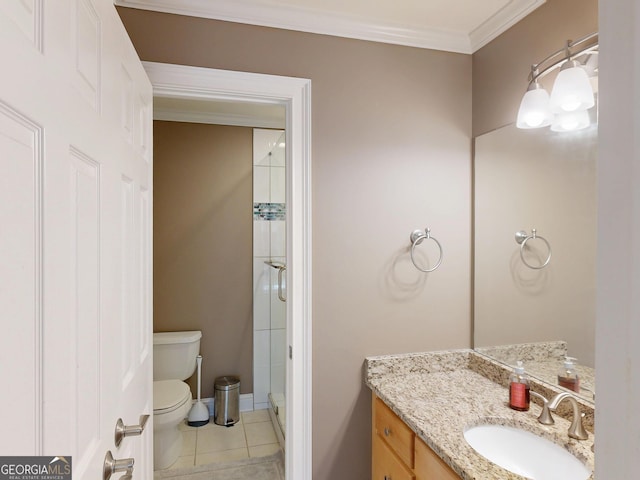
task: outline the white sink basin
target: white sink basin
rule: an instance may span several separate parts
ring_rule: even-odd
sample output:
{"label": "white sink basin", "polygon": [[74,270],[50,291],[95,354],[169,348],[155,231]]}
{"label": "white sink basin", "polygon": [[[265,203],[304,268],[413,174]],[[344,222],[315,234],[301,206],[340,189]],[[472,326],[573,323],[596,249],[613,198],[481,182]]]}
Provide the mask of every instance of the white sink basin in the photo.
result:
{"label": "white sink basin", "polygon": [[562,447],[548,440],[521,429],[499,425],[479,425],[465,431],[464,436],[467,442],[480,454],[489,460],[505,469],[529,479],[540,480],[586,480],[592,474],[583,463]]}

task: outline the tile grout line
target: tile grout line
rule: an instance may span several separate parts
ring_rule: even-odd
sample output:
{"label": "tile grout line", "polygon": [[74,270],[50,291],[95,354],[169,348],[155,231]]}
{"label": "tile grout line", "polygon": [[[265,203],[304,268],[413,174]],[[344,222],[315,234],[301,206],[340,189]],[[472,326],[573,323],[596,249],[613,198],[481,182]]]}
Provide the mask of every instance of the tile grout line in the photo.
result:
{"label": "tile grout line", "polygon": [[[265,446],[270,444],[259,443],[253,447],[249,446],[249,436],[256,434],[254,426],[266,424],[273,429],[274,427],[269,419],[265,419],[258,415],[249,415],[250,422],[245,421],[246,417],[243,413],[239,419],[238,423],[242,424],[241,430],[243,438],[244,450],[244,458],[250,459],[260,457],[264,450]],[[192,431],[194,440],[193,450],[189,449],[193,453],[184,455],[183,463],[186,460],[183,465],[190,465],[194,467],[200,466],[198,462],[198,447],[203,445],[203,442],[207,442],[209,431],[205,428],[186,428],[183,433],[187,434],[187,432]],[[255,448],[262,453],[257,453],[257,457],[252,456],[251,448]],[[217,450],[210,452],[202,452],[201,455],[219,453]],[[211,419],[211,428],[216,428],[212,418]],[[250,433],[247,429],[247,423],[251,424]],[[238,424],[235,428],[241,428]],[[278,446],[277,441],[273,443]],[[222,449],[220,452],[226,451]],[[190,456],[190,460],[187,460]]]}
{"label": "tile grout line", "polygon": [[244,415],[242,415],[242,422],[244,438],[246,451],[247,451],[247,457],[250,458],[250,452],[248,442],[248,438],[244,420]]}

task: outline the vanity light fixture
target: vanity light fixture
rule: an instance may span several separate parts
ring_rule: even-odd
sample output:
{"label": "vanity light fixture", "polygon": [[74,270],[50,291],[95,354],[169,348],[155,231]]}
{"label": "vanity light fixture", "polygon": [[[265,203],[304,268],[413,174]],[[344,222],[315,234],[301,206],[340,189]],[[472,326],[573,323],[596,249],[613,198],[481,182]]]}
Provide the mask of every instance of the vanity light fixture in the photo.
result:
{"label": "vanity light fixture", "polygon": [[548,126],[553,122],[553,114],[550,108],[550,97],[547,91],[535,80],[530,83],[527,91],[523,97],[518,114],[517,121],[517,127],[523,129],[538,128]]}
{"label": "vanity light fixture", "polygon": [[570,112],[585,111],[594,106],[594,94],[586,71],[580,63],[576,60],[567,60],[563,65],[554,83],[550,98],[550,108],[553,113],[560,114]]}
{"label": "vanity light fixture", "polygon": [[[594,79],[597,75],[598,33],[596,32],[575,41],[567,41],[565,47],[553,53],[540,62],[532,65],[527,92],[523,96],[518,113],[516,126],[523,129],[539,128],[551,125],[551,130],[561,132],[576,130],[588,127],[591,124],[587,110],[595,105],[593,85],[597,83]],[[553,86],[551,95],[540,85],[539,81],[557,68],[560,69]]]}
{"label": "vanity light fixture", "polygon": [[577,111],[568,112],[557,114],[555,115],[550,127],[551,131],[561,132],[565,132],[583,129],[588,127],[591,123],[588,111],[586,110],[579,110]]}

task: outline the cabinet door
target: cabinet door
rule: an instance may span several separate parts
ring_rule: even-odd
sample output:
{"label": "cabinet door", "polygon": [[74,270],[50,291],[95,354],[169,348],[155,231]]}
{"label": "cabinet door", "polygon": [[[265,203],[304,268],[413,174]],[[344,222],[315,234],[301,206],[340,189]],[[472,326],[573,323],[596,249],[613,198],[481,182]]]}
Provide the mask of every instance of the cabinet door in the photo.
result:
{"label": "cabinet door", "polygon": [[372,480],[416,480],[412,471],[406,467],[378,435],[373,435],[373,457]]}
{"label": "cabinet door", "polygon": [[415,435],[411,429],[381,400],[374,396],[373,400],[374,422],[374,433],[382,436],[388,445],[409,468],[413,468],[414,464],[414,439]]}
{"label": "cabinet door", "polygon": [[415,472],[417,480],[460,480],[460,477],[420,439],[416,437],[415,446]]}

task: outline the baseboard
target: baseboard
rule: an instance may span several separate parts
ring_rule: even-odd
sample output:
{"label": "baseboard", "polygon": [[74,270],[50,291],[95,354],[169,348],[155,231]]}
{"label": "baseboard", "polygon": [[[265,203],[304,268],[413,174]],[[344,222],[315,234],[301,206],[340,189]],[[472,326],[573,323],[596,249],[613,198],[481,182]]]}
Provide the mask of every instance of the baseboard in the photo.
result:
{"label": "baseboard", "polygon": [[239,407],[241,412],[246,412],[255,410],[254,409],[254,402],[253,395],[252,393],[250,394],[241,394],[239,397]]}
{"label": "baseboard", "polygon": [[277,418],[273,408],[268,408],[269,416],[275,432],[279,443],[284,452],[285,449],[285,443],[284,434],[281,426]]}
{"label": "baseboard", "polygon": [[267,402],[264,402],[260,403],[254,404],[254,410],[261,410],[268,409],[270,408],[270,404]]}
{"label": "baseboard", "polygon": [[[249,394],[243,394],[239,395],[239,408],[240,412],[246,412],[254,410],[253,401],[253,394],[251,393]],[[208,397],[206,398],[202,398],[201,400],[207,407],[209,411],[209,415],[213,417],[214,411],[214,398]],[[194,404],[197,400],[193,400]]]}

